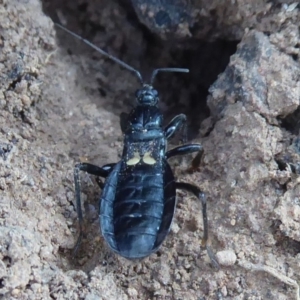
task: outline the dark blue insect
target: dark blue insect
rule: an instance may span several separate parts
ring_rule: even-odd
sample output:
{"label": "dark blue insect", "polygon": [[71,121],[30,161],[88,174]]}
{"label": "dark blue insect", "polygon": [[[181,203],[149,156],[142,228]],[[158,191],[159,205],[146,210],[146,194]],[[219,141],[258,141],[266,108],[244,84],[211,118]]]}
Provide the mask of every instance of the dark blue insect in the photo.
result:
{"label": "dark blue insect", "polygon": [[192,168],[198,168],[203,151],[201,144],[188,144],[179,146],[167,151],[167,140],[174,136],[176,132],[182,128],[184,129],[184,141],[186,137],[186,117],[183,113],[175,117],[166,128],[163,128],[163,116],[158,107],[159,95],[152,85],[158,72],[188,72],[188,69],[170,68],[156,69],[153,73],[149,84],[144,84],[141,75],[138,71],[72,32],[57,24],[61,28],[137,75],[143,88],[136,90],[136,107],[128,114],[122,113],[120,123],[124,138],[124,146],[121,160],[117,163],[104,165],[100,167],[87,163],[80,163],[75,166],[74,175],[77,210],[80,227],[80,235],[75,250],[81,242],[83,217],[81,208],[79,171],[83,171],[106,179],[105,183],[99,182],[102,192],[100,203],[100,224],[103,237],[111,249],[118,254],[128,259],[138,259],[146,257],[156,251],[161,245],[169,232],[176,206],[176,189],[182,189],[187,190],[201,200],[204,226],[204,236],[202,242],[202,246],[206,247],[213,264],[217,266],[215,256],[207,244],[208,238],[208,230],[206,208],[206,199],[204,193],[197,187],[191,184],[176,181],[168,161],[172,156],[197,153],[192,163]]}

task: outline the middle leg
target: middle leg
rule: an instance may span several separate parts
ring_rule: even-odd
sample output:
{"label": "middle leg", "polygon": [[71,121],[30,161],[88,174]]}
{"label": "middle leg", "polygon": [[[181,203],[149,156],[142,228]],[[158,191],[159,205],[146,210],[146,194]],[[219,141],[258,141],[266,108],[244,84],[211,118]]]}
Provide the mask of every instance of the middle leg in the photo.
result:
{"label": "middle leg", "polygon": [[[106,178],[112,170],[115,164],[108,164],[101,167],[87,163],[79,163],[75,165],[74,172],[75,193],[76,203],[76,207],[79,224],[79,229],[80,231],[79,236],[73,251],[73,255],[75,256],[81,243],[83,235],[83,215],[81,205],[81,197],[80,192],[81,194],[80,181],[80,171],[83,171],[96,176]],[[100,179],[97,183],[101,187],[99,188],[103,188],[103,184]]]}
{"label": "middle leg", "polygon": [[174,156],[181,155],[185,155],[197,152],[197,154],[192,161],[190,170],[195,170],[199,167],[203,153],[203,149],[202,145],[198,144],[189,144],[185,145],[179,146],[170,150],[166,152],[166,159],[168,159]]}

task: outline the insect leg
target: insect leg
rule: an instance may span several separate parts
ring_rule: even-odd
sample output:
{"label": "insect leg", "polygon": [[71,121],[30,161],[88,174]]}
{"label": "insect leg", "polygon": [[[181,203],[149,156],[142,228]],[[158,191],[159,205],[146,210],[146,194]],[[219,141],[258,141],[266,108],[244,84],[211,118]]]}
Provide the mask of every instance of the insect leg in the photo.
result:
{"label": "insect leg", "polygon": [[128,118],[128,114],[123,112],[120,115],[120,126],[123,134],[124,133],[125,133],[126,128],[127,126]]}
{"label": "insect leg", "polygon": [[186,119],[187,121],[186,115],[182,114],[175,116],[167,126],[165,129],[165,133],[166,139],[169,139],[174,136],[175,133],[181,128],[182,128],[182,142],[185,143],[186,143],[187,139],[187,130]]}
{"label": "insect leg", "polygon": [[[77,241],[73,251],[73,253],[74,257],[81,243],[83,234],[83,215],[81,207],[80,186],[80,177],[79,172],[82,171],[86,172],[90,174],[106,178],[109,174],[113,168],[115,164],[108,164],[101,167],[87,163],[79,163],[75,165],[74,172],[75,193],[76,203],[77,214],[79,222],[79,227],[80,233]],[[103,183],[97,181],[98,185],[102,188],[103,187]]]}
{"label": "insect leg", "polygon": [[185,145],[179,146],[170,150],[166,152],[166,158],[168,159],[174,156],[181,155],[185,155],[190,154],[195,152],[199,152],[197,154],[192,161],[190,170],[194,170],[197,169],[199,167],[203,153],[203,149],[202,145],[198,144],[189,144]]}
{"label": "insect leg", "polygon": [[[98,177],[96,177],[96,181],[98,185],[102,190],[104,186],[104,184],[99,177],[101,176],[102,177],[106,178],[112,170],[116,163],[111,163],[109,164],[103,165],[101,168],[108,173],[106,174],[108,175],[104,176],[98,175]],[[93,174],[91,175],[95,175],[97,174]]]}
{"label": "insect leg", "polygon": [[205,247],[212,263],[212,264],[215,268],[219,268],[219,265],[216,259],[215,255],[212,250],[208,244],[208,231],[207,210],[207,206],[206,197],[204,193],[196,186],[188,183],[180,182],[176,182],[176,189],[180,189],[185,190],[194,194],[197,198],[201,200],[202,204],[202,211],[203,219],[204,233],[202,241],[202,247]]}

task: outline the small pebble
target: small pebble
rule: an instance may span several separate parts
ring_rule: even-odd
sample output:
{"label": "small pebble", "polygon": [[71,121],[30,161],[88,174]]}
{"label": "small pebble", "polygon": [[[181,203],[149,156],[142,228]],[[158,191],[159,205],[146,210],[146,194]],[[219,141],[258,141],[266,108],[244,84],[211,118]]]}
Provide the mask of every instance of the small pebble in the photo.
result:
{"label": "small pebble", "polygon": [[20,290],[15,288],[15,289],[12,290],[11,295],[14,296],[18,296],[20,294]]}
{"label": "small pebble", "polygon": [[136,289],[129,287],[127,290],[127,292],[131,299],[136,298],[138,295],[138,293]]}
{"label": "small pebble", "polygon": [[234,265],[237,259],[237,257],[233,250],[224,250],[216,253],[216,256],[218,261],[220,265],[226,266],[230,266]]}

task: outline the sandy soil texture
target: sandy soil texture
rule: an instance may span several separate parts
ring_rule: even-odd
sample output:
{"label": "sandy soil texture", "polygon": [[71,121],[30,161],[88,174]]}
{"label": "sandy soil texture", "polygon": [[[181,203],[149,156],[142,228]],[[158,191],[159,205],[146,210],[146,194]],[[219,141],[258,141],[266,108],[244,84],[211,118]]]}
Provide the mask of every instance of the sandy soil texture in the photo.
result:
{"label": "sandy soil texture", "polygon": [[[299,299],[300,265],[300,71],[299,56],[300,34],[300,6],[290,1],[211,1],[176,1],[184,13],[179,16],[175,6],[167,6],[168,1],[83,1],[3,0],[0,5],[0,280],[0,299],[132,299],[221,300],[227,299],[248,300],[269,299],[280,300]],[[200,246],[203,230],[200,204],[193,196],[179,191],[177,210],[170,234],[159,251],[142,261],[128,261],[112,253],[100,235],[98,217],[98,202],[100,191],[93,177],[82,173],[82,198],[84,203],[86,236],[76,258],[71,255],[78,236],[78,226],[74,197],[73,167],[78,161],[87,161],[99,165],[119,161],[122,150],[122,135],[119,124],[120,112],[129,112],[134,102],[134,92],[139,86],[136,78],[54,26],[53,20],[59,22],[148,75],[153,68],[174,66],[191,68],[190,74],[162,74],[155,85],[161,95],[160,105],[166,116],[166,122],[176,114],[185,112],[189,119],[189,139],[203,144],[204,154],[199,171],[190,174],[185,172],[192,157],[173,159],[171,163],[177,178],[198,185],[208,195],[208,214],[211,243],[221,266],[220,271],[212,268],[207,254]],[[175,138],[170,147],[178,144]]]}

